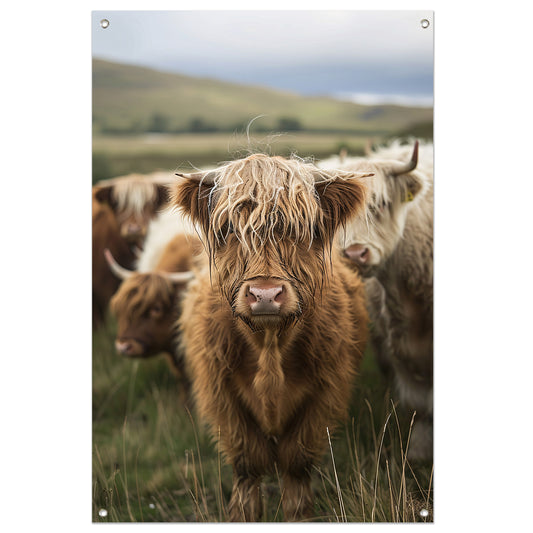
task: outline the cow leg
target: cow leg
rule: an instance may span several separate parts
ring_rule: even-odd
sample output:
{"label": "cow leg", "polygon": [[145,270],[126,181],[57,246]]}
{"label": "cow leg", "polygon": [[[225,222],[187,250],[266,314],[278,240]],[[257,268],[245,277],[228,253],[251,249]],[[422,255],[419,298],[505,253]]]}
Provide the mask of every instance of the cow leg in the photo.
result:
{"label": "cow leg", "polygon": [[282,505],[284,516],[286,521],[297,521],[313,517],[313,495],[311,487],[311,477],[310,473],[307,469],[303,472],[286,472],[283,476],[283,490]]}
{"label": "cow leg", "polygon": [[417,413],[418,421],[416,418],[412,430],[410,442],[407,458],[411,461],[425,461],[430,460],[433,456],[433,423],[432,416],[428,415],[425,415],[419,418]]}
{"label": "cow leg", "polygon": [[311,474],[313,465],[319,460],[325,447],[326,442],[325,438],[326,432],[322,435],[320,431],[320,412],[307,406],[295,417],[292,429],[283,436],[279,443],[277,457],[279,469],[282,475],[283,483],[282,505],[286,521],[295,521],[312,518],[313,514],[313,495],[311,487]]}
{"label": "cow leg", "polygon": [[431,460],[433,456],[433,391],[432,382],[428,376],[425,380],[419,380],[413,379],[414,372],[410,373],[406,372],[404,366],[400,367],[396,367],[396,385],[398,392],[401,405],[406,408],[416,412],[410,439],[408,454],[408,459],[414,461],[422,461]]}
{"label": "cow leg", "polygon": [[253,522],[258,521],[261,517],[262,512],[261,497],[261,477],[244,477],[238,474],[234,466],[232,495],[229,504],[229,520],[235,522]]}
{"label": "cow leg", "polygon": [[[252,522],[260,520],[262,514],[261,483],[262,476],[272,469],[274,463],[273,456],[272,442],[264,435],[253,421],[242,418],[240,426],[233,426],[230,431],[222,436],[222,447],[231,463],[233,468],[233,482],[232,493],[228,508],[230,520]],[[228,423],[225,427],[231,427]]]}

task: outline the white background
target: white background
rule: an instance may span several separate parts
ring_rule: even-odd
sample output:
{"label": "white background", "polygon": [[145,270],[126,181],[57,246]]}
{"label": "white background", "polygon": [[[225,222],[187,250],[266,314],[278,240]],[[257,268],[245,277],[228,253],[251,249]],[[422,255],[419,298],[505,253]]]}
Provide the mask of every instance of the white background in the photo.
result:
{"label": "white background", "polygon": [[[435,335],[436,419],[435,526],[429,526],[446,532],[453,528],[505,528],[515,532],[531,527],[531,357],[531,259],[532,169],[531,156],[532,94],[530,20],[524,2],[507,1],[494,9],[484,2],[389,1],[355,2],[331,0],[325,3],[307,1],[302,8],[397,9],[435,9],[436,309]],[[222,7],[205,2],[135,1],[121,2],[49,2],[3,6],[0,49],[2,57],[0,217],[3,237],[0,298],[2,317],[1,346],[0,520],[4,531],[32,530],[83,531],[102,526],[91,524],[91,329],[90,248],[91,120],[91,10],[112,9],[142,10]],[[297,8],[300,4],[289,0],[268,2],[270,8]],[[225,1],[223,7],[250,8],[249,2]]]}

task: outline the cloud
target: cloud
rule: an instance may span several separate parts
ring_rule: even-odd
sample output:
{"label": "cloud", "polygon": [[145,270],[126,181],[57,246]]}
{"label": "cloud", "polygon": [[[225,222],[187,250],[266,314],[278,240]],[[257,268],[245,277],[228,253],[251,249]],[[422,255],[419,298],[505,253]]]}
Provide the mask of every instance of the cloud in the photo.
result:
{"label": "cloud", "polygon": [[[432,26],[426,30],[421,27],[420,20],[427,17],[432,23],[432,12],[408,11],[209,11],[138,12],[93,12],[93,56],[198,75],[224,77],[249,82],[265,83],[265,78],[269,78],[271,86],[284,72],[285,87],[280,82],[279,87],[300,89],[297,83],[286,87],[291,78],[305,78],[307,83],[314,83],[310,72],[331,72],[333,68],[355,69],[364,65],[366,72],[371,68],[404,72],[423,72],[432,77],[433,61],[433,45]],[[98,23],[104,17],[110,21],[109,29],[102,29]],[[368,90],[345,86],[336,86],[337,90]],[[317,88],[326,85],[316,79]]]}

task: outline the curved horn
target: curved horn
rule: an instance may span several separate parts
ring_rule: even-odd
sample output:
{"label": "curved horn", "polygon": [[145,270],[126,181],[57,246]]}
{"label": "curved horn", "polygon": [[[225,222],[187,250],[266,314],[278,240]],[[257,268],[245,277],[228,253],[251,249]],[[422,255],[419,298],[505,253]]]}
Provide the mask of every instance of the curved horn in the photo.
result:
{"label": "curved horn", "polygon": [[372,144],[373,144],[371,139],[367,139],[365,143],[364,152],[364,153],[367,157],[371,155],[372,153]]}
{"label": "curved horn", "polygon": [[182,284],[186,283],[194,278],[194,273],[191,271],[186,271],[184,272],[157,272],[162,276],[172,282]]}
{"label": "curved horn", "polygon": [[120,279],[124,280],[130,277],[134,274],[134,271],[129,270],[123,267],[117,263],[110,251],[106,248],[104,251],[104,255],[107,262],[110,268],[115,275]]}
{"label": "curved horn", "polygon": [[214,181],[217,174],[213,171],[206,171],[204,172],[200,172],[187,174],[179,173],[175,173],[175,175],[188,179],[199,182],[201,184],[205,184],[210,185],[214,184]]}
{"label": "curved horn", "polygon": [[417,139],[415,142],[411,159],[408,163],[401,164],[393,166],[392,171],[392,175],[396,176],[402,174],[408,173],[416,168],[418,160],[418,152],[419,142]]}

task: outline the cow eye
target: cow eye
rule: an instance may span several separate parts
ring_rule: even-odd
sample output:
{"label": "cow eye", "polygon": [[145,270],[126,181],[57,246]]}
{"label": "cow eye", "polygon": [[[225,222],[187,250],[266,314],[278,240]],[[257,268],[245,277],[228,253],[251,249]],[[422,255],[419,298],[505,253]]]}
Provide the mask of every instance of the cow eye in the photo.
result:
{"label": "cow eye", "polygon": [[231,222],[228,222],[223,225],[220,230],[218,234],[218,240],[222,242],[220,243],[225,243],[227,238],[230,234],[234,232],[233,226]]}
{"label": "cow eye", "polygon": [[385,210],[389,207],[389,203],[387,201],[383,200],[381,202],[377,203],[372,203],[369,205],[369,209],[374,216],[379,216],[383,214]]}
{"label": "cow eye", "polygon": [[159,318],[163,313],[163,309],[158,305],[154,306],[150,309],[150,315],[154,318]]}

